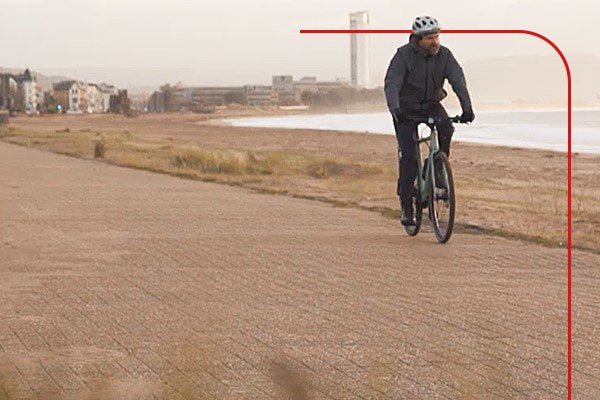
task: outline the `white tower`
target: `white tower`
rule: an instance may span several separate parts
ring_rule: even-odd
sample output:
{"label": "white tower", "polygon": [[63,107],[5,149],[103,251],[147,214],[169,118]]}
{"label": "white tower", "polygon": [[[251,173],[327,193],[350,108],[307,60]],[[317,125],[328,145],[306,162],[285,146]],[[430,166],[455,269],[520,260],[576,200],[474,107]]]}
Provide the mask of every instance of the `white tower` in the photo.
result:
{"label": "white tower", "polygon": [[[369,59],[368,36],[367,34],[350,34],[351,80],[351,85],[355,87],[368,87],[369,83]],[[359,11],[361,12],[350,13],[350,30],[365,30],[369,29],[369,18],[368,11]]]}

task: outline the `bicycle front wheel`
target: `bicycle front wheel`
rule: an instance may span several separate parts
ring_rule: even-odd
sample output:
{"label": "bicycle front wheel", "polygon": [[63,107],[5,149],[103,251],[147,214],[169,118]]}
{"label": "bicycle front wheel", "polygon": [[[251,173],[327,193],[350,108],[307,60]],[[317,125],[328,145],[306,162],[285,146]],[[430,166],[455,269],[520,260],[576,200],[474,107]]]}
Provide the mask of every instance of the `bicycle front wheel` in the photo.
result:
{"label": "bicycle front wheel", "polygon": [[429,214],[437,241],[440,243],[445,243],[451,238],[454,223],[455,213],[455,193],[452,173],[446,153],[440,152],[433,158],[433,178],[431,181],[429,201]]}

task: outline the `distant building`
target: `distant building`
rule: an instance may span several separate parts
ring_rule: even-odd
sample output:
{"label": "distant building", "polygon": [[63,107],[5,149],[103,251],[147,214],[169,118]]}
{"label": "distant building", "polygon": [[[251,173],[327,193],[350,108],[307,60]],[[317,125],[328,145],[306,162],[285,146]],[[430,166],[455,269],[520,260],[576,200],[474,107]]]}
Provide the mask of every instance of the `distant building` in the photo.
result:
{"label": "distant building", "polygon": [[54,99],[56,106],[59,107],[60,105],[60,109],[65,112],[69,109],[69,102],[70,92],[71,88],[75,82],[71,80],[69,81],[63,81],[53,84],[52,95]]}
{"label": "distant building", "polygon": [[[369,87],[369,56],[368,35],[364,34],[350,34],[350,53],[351,85],[355,87],[364,88]],[[369,30],[369,16],[368,11],[359,11],[361,12],[349,13],[350,30]]]}
{"label": "distant building", "polygon": [[160,91],[155,91],[150,97],[148,104],[148,111],[151,112],[165,112],[165,108],[164,97],[163,93]]}
{"label": "distant building", "polygon": [[12,74],[0,74],[0,110],[11,110],[15,109],[16,103],[16,98],[18,95],[18,86],[17,82]]}
{"label": "distant building", "polygon": [[20,90],[22,94],[22,103],[19,108],[24,111],[29,112],[34,112],[38,110],[38,87],[37,80],[30,72],[27,68],[24,73],[17,76],[17,82],[19,86]]}
{"label": "distant building", "polygon": [[304,77],[297,81],[294,82],[294,87],[296,92],[301,91],[308,90],[317,91],[327,89],[345,87],[349,86],[347,82],[342,80],[330,81],[318,81],[316,77]]}
{"label": "distant building", "polygon": [[189,88],[191,99],[191,104],[195,106],[220,106],[233,103],[244,104],[245,101],[244,96],[244,87],[195,87]]}
{"label": "distant building", "polygon": [[87,111],[87,103],[86,86],[81,82],[72,80],[55,83],[53,86],[53,95],[57,105],[61,106],[62,110],[66,110],[67,113],[82,113],[83,111]]}
{"label": "distant building", "polygon": [[277,92],[293,92],[294,88],[293,75],[277,75],[272,77],[272,89]]}
{"label": "distant building", "polygon": [[338,89],[346,87],[346,88],[350,87],[349,82],[339,79],[335,81],[318,81],[316,77],[312,76],[303,77],[299,80],[294,82],[294,88],[296,101],[298,104],[302,104],[302,97],[303,93],[308,92],[315,94],[318,93],[326,93],[336,89]]}
{"label": "distant building", "polygon": [[38,84],[37,91],[37,109],[41,111],[45,103],[46,99],[46,92],[44,92],[42,87],[39,85]]}
{"label": "distant building", "polygon": [[278,99],[278,103],[281,105],[290,105],[298,103],[296,98],[294,86],[293,75],[278,75],[272,77],[272,90],[277,93]]}
{"label": "distant building", "polygon": [[103,83],[98,84],[94,83],[86,83],[74,80],[68,80],[59,82],[54,84],[51,94],[56,105],[60,105],[60,109],[68,113],[107,113],[110,108],[110,103],[111,95],[117,95],[118,91],[114,86]]}
{"label": "distant building", "polygon": [[99,112],[105,113],[109,112],[110,108],[110,100],[111,96],[118,94],[118,89],[114,85],[110,85],[105,83],[101,83],[96,85],[98,89],[99,93],[98,97],[100,102],[100,109],[103,110]]}
{"label": "distant building", "polygon": [[278,96],[276,92],[272,90],[271,86],[252,85],[244,86],[244,99],[246,104],[253,106],[268,106],[273,105],[278,103]]}
{"label": "distant building", "polygon": [[314,93],[321,92],[330,92],[336,89],[350,87],[349,83],[343,79],[338,79],[334,81],[319,81],[313,76],[305,76],[295,82],[293,75],[272,75],[272,86],[264,85],[247,85],[240,87],[231,86],[219,87],[186,87],[179,83],[174,86],[164,85],[160,91],[156,91],[150,96],[143,99],[143,103],[149,112],[157,112],[190,110],[194,111],[232,104],[255,106],[267,106],[280,105],[284,106],[301,105],[302,92],[309,91]]}
{"label": "distant building", "polygon": [[88,84],[86,90],[85,95],[86,93],[87,106],[86,110],[82,111],[89,113],[102,113],[102,105],[101,98],[99,98],[100,92],[95,84]]}
{"label": "distant building", "polygon": [[195,88],[189,87],[181,87],[174,91],[173,95],[175,108],[179,110],[187,109],[194,105],[193,99],[193,95]]}
{"label": "distant building", "polygon": [[316,76],[305,76],[295,81],[292,75],[274,75],[272,78],[272,91],[277,94],[276,103],[280,105],[298,105],[302,103],[302,93],[308,91],[314,93],[331,91],[331,90],[350,86],[348,80],[338,78],[334,81],[318,81]]}
{"label": "distant building", "polygon": [[41,88],[37,85],[37,80],[27,68],[22,74],[0,74],[0,109],[8,109],[18,111],[22,111],[30,113],[38,111],[38,106],[40,102],[40,92]]}
{"label": "distant building", "polygon": [[242,87],[198,87],[182,88],[175,91],[175,98],[178,109],[189,107],[208,106],[220,106],[233,103],[238,104],[258,106],[263,106],[277,104],[278,98],[277,93],[272,90],[271,86],[257,85],[247,85]]}

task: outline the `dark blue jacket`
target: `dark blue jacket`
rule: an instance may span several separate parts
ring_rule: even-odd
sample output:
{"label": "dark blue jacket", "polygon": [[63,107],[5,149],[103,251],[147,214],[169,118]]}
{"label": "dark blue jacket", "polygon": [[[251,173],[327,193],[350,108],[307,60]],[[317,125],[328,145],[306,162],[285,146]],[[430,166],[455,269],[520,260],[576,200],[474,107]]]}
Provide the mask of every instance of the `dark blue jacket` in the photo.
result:
{"label": "dark blue jacket", "polygon": [[385,78],[384,90],[389,110],[399,107],[403,112],[424,113],[433,105],[442,101],[447,95],[442,86],[447,78],[458,98],[463,111],[472,111],[472,106],[463,70],[449,49],[442,45],[437,54],[424,56],[419,46],[417,37],[411,35],[408,43],[397,50],[389,65]]}

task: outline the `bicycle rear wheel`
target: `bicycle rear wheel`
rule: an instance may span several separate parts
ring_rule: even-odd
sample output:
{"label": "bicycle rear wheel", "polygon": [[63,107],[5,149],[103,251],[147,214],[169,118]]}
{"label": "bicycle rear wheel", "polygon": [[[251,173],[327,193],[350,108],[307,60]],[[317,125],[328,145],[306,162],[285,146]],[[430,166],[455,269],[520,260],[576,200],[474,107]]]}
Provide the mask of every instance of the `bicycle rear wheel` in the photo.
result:
{"label": "bicycle rear wheel", "polygon": [[455,194],[452,173],[448,159],[445,153],[440,152],[433,158],[434,178],[431,183],[429,201],[429,215],[436,238],[439,243],[445,243],[450,239],[453,229],[455,214]]}

